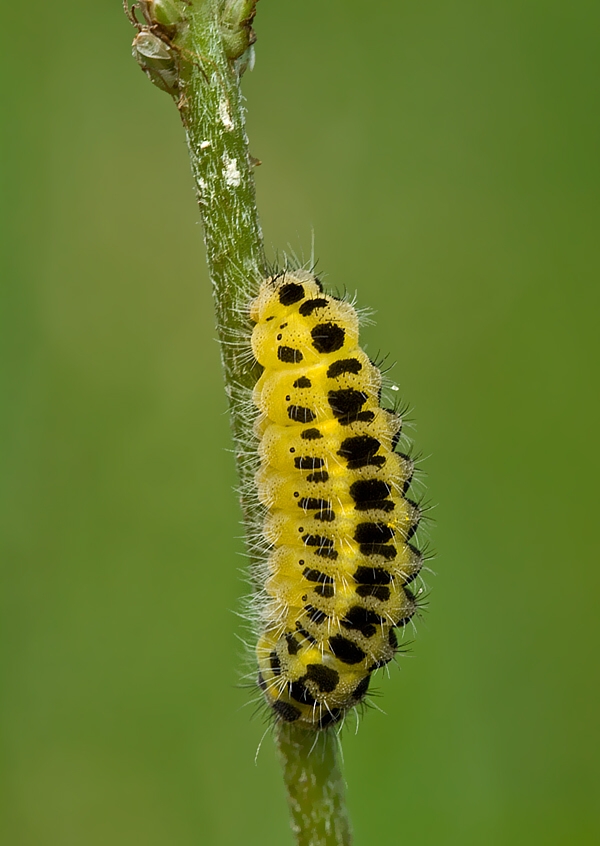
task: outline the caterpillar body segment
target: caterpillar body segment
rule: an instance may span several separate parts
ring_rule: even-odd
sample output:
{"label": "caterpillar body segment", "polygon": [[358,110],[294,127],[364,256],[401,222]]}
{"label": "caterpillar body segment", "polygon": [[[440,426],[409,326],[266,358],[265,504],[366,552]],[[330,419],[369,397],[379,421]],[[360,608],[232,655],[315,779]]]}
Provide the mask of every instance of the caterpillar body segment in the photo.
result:
{"label": "caterpillar body segment", "polygon": [[414,470],[411,459],[395,451],[402,423],[399,415],[380,406],[382,374],[358,345],[358,315],[351,304],[323,293],[319,281],[305,271],[284,272],[264,280],[251,306],[253,355],[265,369],[254,390],[253,401],[258,411],[255,429],[259,442],[260,467],[256,475],[258,498],[266,510],[262,534],[270,550],[266,561],[258,645],[259,685],[277,718],[318,730],[336,723],[366,695],[372,672],[390,661],[397,650],[396,628],[405,625],[416,611],[416,601],[408,586],[422,567],[422,556],[410,541],[421,518],[418,506],[405,497]]}

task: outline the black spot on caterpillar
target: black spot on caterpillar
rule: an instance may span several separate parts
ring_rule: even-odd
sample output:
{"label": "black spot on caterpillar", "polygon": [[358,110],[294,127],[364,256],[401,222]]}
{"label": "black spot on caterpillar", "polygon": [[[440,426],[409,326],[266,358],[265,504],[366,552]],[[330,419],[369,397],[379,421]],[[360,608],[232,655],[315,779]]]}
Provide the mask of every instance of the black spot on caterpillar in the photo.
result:
{"label": "black spot on caterpillar", "polygon": [[300,649],[300,645],[293,635],[288,632],[285,636],[289,655],[296,655]]}
{"label": "black spot on caterpillar", "polygon": [[298,702],[311,706],[315,704],[315,700],[304,683],[305,676],[303,679],[292,682],[289,686],[289,692],[291,697]]}
{"label": "black spot on caterpillar", "polygon": [[308,316],[312,314],[314,310],[318,308],[322,308],[327,307],[329,303],[328,299],[322,298],[317,298],[313,299],[309,299],[302,303],[298,310],[302,316]]}
{"label": "black spot on caterpillar", "polygon": [[279,361],[287,363],[298,363],[303,360],[303,356],[300,350],[285,345],[278,347],[277,354]]}
{"label": "black spot on caterpillar", "polygon": [[395,506],[393,500],[388,498],[391,493],[391,486],[382,480],[376,479],[367,479],[365,480],[358,480],[352,483],[349,490],[350,495],[355,503],[355,509],[359,511],[374,510],[379,510],[388,512],[394,510]]}
{"label": "black spot on caterpillar", "polygon": [[300,718],[302,713],[298,708],[287,702],[280,699],[278,700],[274,700],[271,704],[274,711],[280,719],[286,722],[294,722]]}
{"label": "black spot on caterpillar", "polygon": [[328,392],[328,401],[334,417],[338,418],[339,422],[345,425],[356,421],[360,412],[368,397],[366,393],[351,388],[347,388],[342,390]]}
{"label": "black spot on caterpillar", "polygon": [[289,306],[304,298],[305,294],[302,285],[294,283],[283,284],[279,289],[278,294],[279,303],[283,306]]}
{"label": "black spot on caterpillar", "polygon": [[314,348],[320,353],[332,353],[342,348],[345,338],[345,329],[341,326],[337,324],[329,322],[318,325],[311,330],[311,334]]}
{"label": "black spot on caterpillar", "polygon": [[326,500],[314,498],[307,498],[303,498],[297,503],[300,508],[307,510],[322,510],[331,508],[331,503]]}
{"label": "black spot on caterpillar", "polygon": [[344,628],[359,631],[367,638],[371,637],[376,633],[378,625],[385,621],[380,615],[361,606],[355,604],[348,612],[345,617],[341,619],[341,624]]}
{"label": "black spot on caterpillar", "polygon": [[339,673],[334,669],[319,663],[307,665],[307,678],[315,682],[319,690],[327,693],[335,690],[339,681]]}
{"label": "black spot on caterpillar", "polygon": [[328,615],[320,609],[317,608],[311,605],[305,605],[305,609],[310,620],[318,625],[322,624],[328,619]]}
{"label": "black spot on caterpillar", "polygon": [[326,598],[332,598],[335,593],[335,587],[330,584],[325,584],[321,585],[318,585],[314,588],[314,592],[319,596]]}
{"label": "black spot on caterpillar", "polygon": [[379,585],[369,585],[361,584],[356,589],[357,595],[361,597],[373,597],[383,602],[387,601],[390,597],[390,590],[387,586]]}
{"label": "black spot on caterpillar", "polygon": [[379,439],[366,435],[348,437],[343,440],[337,453],[339,455],[351,462],[356,462],[368,460],[375,456],[381,445]]}
{"label": "black spot on caterpillar", "polygon": [[316,414],[308,408],[296,405],[290,405],[288,408],[288,417],[293,422],[304,423],[310,423],[316,419]]}
{"label": "black spot on caterpillar", "polygon": [[394,538],[394,529],[389,525],[382,523],[374,523],[366,522],[357,524],[354,535],[354,539],[360,544],[382,544]]}
{"label": "black spot on caterpillar", "polygon": [[304,430],[301,434],[301,437],[306,440],[310,440],[321,439],[323,436],[319,430],[314,428]]}
{"label": "black spot on caterpillar", "polygon": [[352,641],[340,635],[336,635],[329,638],[329,646],[335,656],[343,663],[353,665],[362,662],[366,656],[365,652]]}
{"label": "black spot on caterpillar", "polygon": [[320,283],[307,272],[285,272],[264,280],[250,310],[253,322],[252,347],[256,360],[265,369],[254,390],[261,464],[256,479],[259,499],[268,511],[264,528],[270,547],[265,561],[268,599],[263,602],[257,652],[262,690],[276,718],[320,730],[336,723],[367,694],[372,672],[390,662],[399,647],[394,629],[406,625],[416,611],[415,597],[405,586],[417,576],[423,557],[410,541],[419,521],[419,507],[405,497],[414,471],[411,459],[394,451],[400,434],[401,418],[397,411],[383,408],[380,403],[382,376],[358,344],[358,316],[351,304],[323,293]]}
{"label": "black spot on caterpillar", "polygon": [[326,483],[329,479],[329,475],[326,470],[319,472],[310,474],[306,477],[308,482],[319,483]]}
{"label": "black spot on caterpillar", "polygon": [[333,578],[315,569],[306,568],[303,572],[303,576],[310,581],[320,582],[330,584],[334,582]]}
{"label": "black spot on caterpillar", "polygon": [[353,699],[357,701],[361,700],[365,695],[368,689],[370,681],[370,676],[368,675],[362,679],[354,690],[352,694]]}
{"label": "black spot on caterpillar", "polygon": [[348,359],[341,359],[332,363],[327,370],[327,376],[331,379],[335,379],[341,375],[347,373],[358,374],[362,369],[362,365],[359,359],[353,358]]}
{"label": "black spot on caterpillar", "polygon": [[324,464],[324,459],[317,457],[305,456],[307,457],[296,457],[294,460],[294,465],[297,469],[304,470],[315,470],[321,468]]}
{"label": "black spot on caterpillar", "polygon": [[390,583],[393,577],[391,573],[382,567],[372,567],[360,566],[355,572],[353,577],[359,584],[366,585],[386,585]]}

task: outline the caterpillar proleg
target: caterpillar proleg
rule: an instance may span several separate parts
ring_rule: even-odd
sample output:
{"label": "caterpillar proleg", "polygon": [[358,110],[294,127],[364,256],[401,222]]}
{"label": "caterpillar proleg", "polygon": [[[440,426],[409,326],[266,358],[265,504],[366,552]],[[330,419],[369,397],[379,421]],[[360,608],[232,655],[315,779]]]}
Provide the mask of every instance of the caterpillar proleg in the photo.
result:
{"label": "caterpillar proleg", "polygon": [[336,723],[366,695],[372,673],[392,659],[398,646],[395,630],[408,622],[416,610],[416,599],[408,586],[421,569],[423,557],[411,541],[420,519],[420,507],[406,496],[414,470],[412,459],[396,451],[402,423],[399,413],[381,407],[382,373],[359,346],[359,323],[356,309],[348,302],[324,293],[320,282],[309,272],[295,269],[265,278],[251,307],[253,354],[264,370],[253,392],[253,402],[258,412],[255,424],[260,463],[256,478],[258,497],[266,512],[262,532],[267,546],[257,648],[258,682],[276,718],[318,730]]}

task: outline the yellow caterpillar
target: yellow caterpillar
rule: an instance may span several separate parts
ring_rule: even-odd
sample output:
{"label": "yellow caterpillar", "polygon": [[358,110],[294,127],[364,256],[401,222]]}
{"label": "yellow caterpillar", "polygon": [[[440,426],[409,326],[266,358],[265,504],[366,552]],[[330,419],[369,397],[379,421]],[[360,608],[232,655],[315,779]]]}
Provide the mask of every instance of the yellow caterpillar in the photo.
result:
{"label": "yellow caterpillar", "polygon": [[422,554],[409,542],[418,524],[421,510],[405,496],[414,470],[412,459],[395,451],[401,428],[401,416],[380,406],[381,373],[359,346],[357,312],[350,303],[323,293],[319,280],[306,271],[289,271],[265,279],[251,307],[253,354],[264,370],[254,390],[253,401],[259,412],[254,428],[259,442],[260,467],[256,476],[258,496],[266,511],[262,534],[269,546],[264,569],[264,592],[257,649],[260,688],[277,718],[315,729],[334,724],[366,695],[371,673],[391,660],[398,646],[394,628],[404,626],[415,612],[417,602],[407,586],[422,568]]}

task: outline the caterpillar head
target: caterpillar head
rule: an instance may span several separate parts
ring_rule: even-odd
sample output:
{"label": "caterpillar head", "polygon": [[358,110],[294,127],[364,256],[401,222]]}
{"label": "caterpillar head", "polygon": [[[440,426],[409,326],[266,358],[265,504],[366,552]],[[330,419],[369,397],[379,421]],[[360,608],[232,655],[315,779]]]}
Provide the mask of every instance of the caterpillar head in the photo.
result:
{"label": "caterpillar head", "polygon": [[277,367],[298,365],[309,366],[337,358],[347,350],[353,350],[358,342],[358,320],[355,309],[347,302],[322,294],[318,281],[311,275],[301,271],[267,278],[262,284],[258,296],[251,305],[250,316],[257,324],[252,335],[252,346],[255,357],[265,367],[273,366]]}

